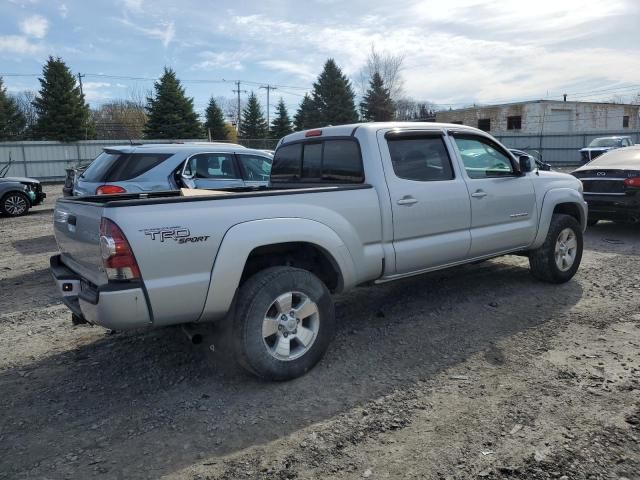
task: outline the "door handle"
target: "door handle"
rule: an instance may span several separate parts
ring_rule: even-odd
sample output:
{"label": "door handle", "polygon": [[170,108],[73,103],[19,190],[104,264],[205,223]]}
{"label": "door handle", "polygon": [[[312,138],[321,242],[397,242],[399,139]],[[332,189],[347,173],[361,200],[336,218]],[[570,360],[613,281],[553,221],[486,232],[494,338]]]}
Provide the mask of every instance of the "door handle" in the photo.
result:
{"label": "door handle", "polygon": [[470,195],[475,198],[483,198],[488,195],[487,194],[487,193],[481,190],[478,190]]}
{"label": "door handle", "polygon": [[404,196],[404,197],[398,200],[397,203],[399,205],[412,205],[418,202],[418,200],[411,196]]}

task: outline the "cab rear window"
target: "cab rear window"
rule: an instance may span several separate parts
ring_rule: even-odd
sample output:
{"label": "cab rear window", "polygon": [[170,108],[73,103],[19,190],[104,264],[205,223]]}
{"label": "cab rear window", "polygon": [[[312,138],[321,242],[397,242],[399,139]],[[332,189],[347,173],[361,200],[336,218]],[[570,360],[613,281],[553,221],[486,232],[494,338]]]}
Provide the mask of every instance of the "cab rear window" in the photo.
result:
{"label": "cab rear window", "polygon": [[171,154],[134,153],[128,154],[112,152],[103,152],[89,166],[82,176],[83,180],[91,182],[114,182],[131,180],[145,173],[158,165],[171,156]]}
{"label": "cab rear window", "polygon": [[354,139],[348,139],[338,139],[316,140],[282,146],[275,152],[271,174],[271,182],[319,182],[342,183],[364,183],[364,173],[361,154],[358,142]]}

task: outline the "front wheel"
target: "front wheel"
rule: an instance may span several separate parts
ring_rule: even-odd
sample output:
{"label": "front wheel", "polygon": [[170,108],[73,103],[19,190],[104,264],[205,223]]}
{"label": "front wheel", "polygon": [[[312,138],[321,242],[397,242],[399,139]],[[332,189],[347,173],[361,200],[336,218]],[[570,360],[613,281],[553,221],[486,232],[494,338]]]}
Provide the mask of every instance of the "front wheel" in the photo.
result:
{"label": "front wheel", "polygon": [[529,253],[530,269],[533,276],[537,279],[552,283],[564,283],[571,279],[575,274],[580,264],[583,250],[583,241],[582,230],[577,220],[569,215],[555,214],[552,218],[545,241],[541,247]]}
{"label": "front wheel", "polygon": [[0,211],[6,215],[14,217],[25,215],[28,211],[30,207],[30,202],[27,196],[19,192],[10,192],[2,198],[0,205]]}
{"label": "front wheel", "polygon": [[273,267],[259,272],[247,280],[238,293],[233,330],[235,352],[240,364],[253,374],[269,380],[288,380],[301,376],[313,367],[322,358],[333,336],[335,327],[334,305],[329,291],[322,281],[308,271],[290,267]]}

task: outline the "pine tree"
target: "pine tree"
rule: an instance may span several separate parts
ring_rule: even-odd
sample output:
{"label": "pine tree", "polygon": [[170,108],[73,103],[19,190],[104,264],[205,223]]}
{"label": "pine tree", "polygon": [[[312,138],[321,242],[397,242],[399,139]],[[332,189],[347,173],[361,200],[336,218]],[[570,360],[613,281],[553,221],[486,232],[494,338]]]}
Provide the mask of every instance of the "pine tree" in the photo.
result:
{"label": "pine tree", "polygon": [[383,80],[377,70],[372,77],[369,87],[360,105],[363,119],[368,121],[379,122],[392,120],[395,111],[393,103],[388,90],[384,86]]}
{"label": "pine tree", "polygon": [[323,72],[319,76],[317,82],[315,82],[312,97],[314,109],[317,111],[317,118],[312,118],[310,127],[317,127],[329,125],[337,125],[358,122],[358,116],[354,102],[355,94],[349,80],[342,72],[333,59],[328,59],[324,66]]}
{"label": "pine tree", "polygon": [[93,135],[93,126],[89,120],[89,109],[71,71],[60,57],[54,58],[50,56],[43,68],[43,77],[39,79],[41,87],[33,103],[38,117],[35,128],[34,137],[39,138],[67,142],[87,138]]}
{"label": "pine tree", "polygon": [[242,116],[239,131],[239,137],[246,139],[258,139],[266,137],[268,130],[268,125],[263,113],[262,109],[254,92],[251,92],[246,106],[242,112]]}
{"label": "pine tree", "polygon": [[211,133],[212,140],[228,140],[227,129],[222,110],[218,106],[214,98],[212,96],[211,98],[205,112],[205,116],[206,120],[204,124],[205,129],[208,129]]}
{"label": "pine tree", "polygon": [[154,83],[155,96],[147,98],[147,108],[148,120],[145,126],[145,134],[146,138],[163,139],[181,139],[202,138],[203,132],[193,105],[193,98],[186,97],[185,91],[175,73],[172,69],[165,67],[164,72],[160,79]]}
{"label": "pine tree", "polygon": [[271,125],[271,129],[270,133],[272,138],[279,139],[289,134],[293,131],[290,118],[285,103],[281,97],[276,110],[276,118],[272,121]]}
{"label": "pine tree", "polygon": [[3,85],[3,80],[0,76],[0,140],[14,140],[24,133],[24,130],[26,126],[26,119],[18,107],[14,99],[8,95],[6,89]]}
{"label": "pine tree", "polygon": [[295,130],[299,131],[311,128],[318,123],[318,111],[311,97],[307,94],[305,94],[303,99],[300,104],[293,120],[294,122]]}

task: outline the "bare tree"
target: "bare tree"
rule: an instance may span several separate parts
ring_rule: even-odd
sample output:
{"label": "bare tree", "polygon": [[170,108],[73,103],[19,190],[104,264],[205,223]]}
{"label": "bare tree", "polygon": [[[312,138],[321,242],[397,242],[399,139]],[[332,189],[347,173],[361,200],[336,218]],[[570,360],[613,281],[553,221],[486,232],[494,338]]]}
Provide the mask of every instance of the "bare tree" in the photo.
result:
{"label": "bare tree", "polygon": [[[225,116],[225,120],[234,125],[236,123],[238,116],[238,107],[237,98],[230,98],[222,96],[219,96],[214,99]],[[240,107],[241,112],[245,108],[246,104],[246,100],[241,98]]]}
{"label": "bare tree", "polygon": [[30,90],[27,90],[16,93],[13,97],[19,109],[26,119],[26,135],[29,136],[37,120],[37,112],[33,104],[36,97],[36,92]]}
{"label": "bare tree", "polygon": [[147,120],[147,116],[144,107],[144,103],[134,100],[115,100],[115,101],[107,103],[92,111],[92,120],[95,126],[96,132],[97,139],[139,139],[143,137],[144,127]]}
{"label": "bare tree", "polygon": [[417,101],[408,97],[404,97],[396,100],[396,119],[403,121],[433,121],[437,109],[437,105],[428,101]]}
{"label": "bare tree", "polygon": [[365,65],[360,72],[359,87],[362,95],[364,95],[374,74],[378,72],[383,81],[384,88],[388,90],[393,101],[396,102],[402,97],[404,83],[401,74],[403,68],[404,54],[395,54],[384,51],[382,52],[376,50],[373,44]]}
{"label": "bare tree", "polygon": [[636,105],[640,104],[640,93],[635,94],[628,94],[624,95],[620,94],[615,95],[607,100],[607,101],[611,103],[622,104],[627,104]]}
{"label": "bare tree", "polygon": [[147,102],[147,98],[152,97],[153,95],[153,88],[146,88],[146,89],[136,86],[128,89],[127,99],[129,103],[143,110],[145,109]]}

